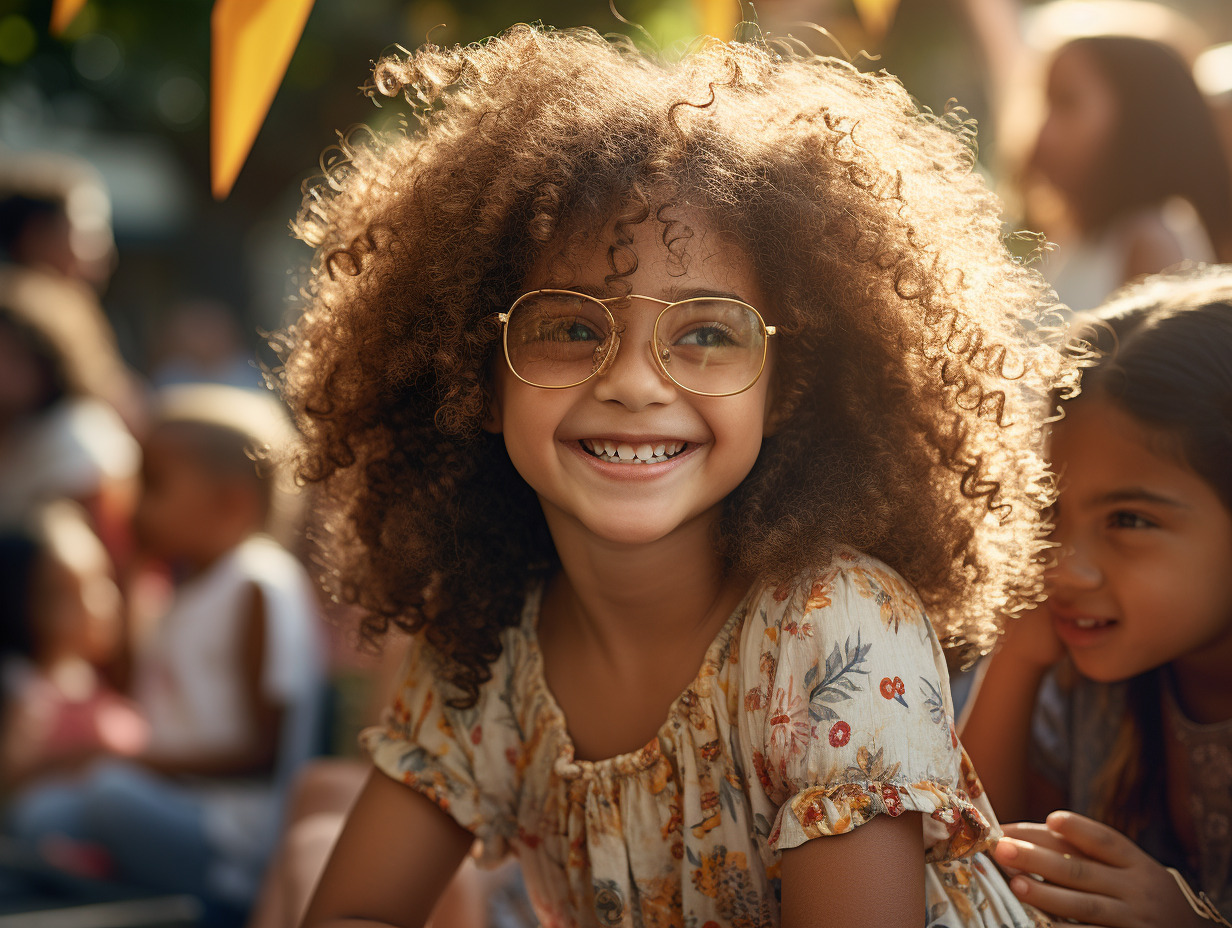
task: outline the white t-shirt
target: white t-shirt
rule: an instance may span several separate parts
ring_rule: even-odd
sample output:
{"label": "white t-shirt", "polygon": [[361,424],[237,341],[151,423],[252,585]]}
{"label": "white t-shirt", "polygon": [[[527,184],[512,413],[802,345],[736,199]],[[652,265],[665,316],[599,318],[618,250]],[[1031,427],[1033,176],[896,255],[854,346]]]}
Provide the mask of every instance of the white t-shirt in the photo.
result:
{"label": "white t-shirt", "polygon": [[191,786],[204,802],[206,831],[224,861],[214,881],[231,895],[248,896],[260,864],[276,840],[284,788],[298,767],[314,753],[320,724],[323,665],[318,613],[311,581],[298,560],[268,536],[253,535],[199,576],[180,586],[169,611],[138,655],[134,695],[151,724],[150,749],[163,757],[245,749],[256,734],[245,698],[242,656],[244,630],[253,584],[262,592],[266,617],[265,650],[260,684],[263,697],[284,707],[274,776],[265,780],[196,779]]}
{"label": "white t-shirt", "polygon": [[1099,306],[1126,281],[1126,264],[1130,251],[1129,233],[1135,224],[1144,220],[1160,222],[1170,232],[1180,249],[1184,260],[1207,262],[1215,260],[1214,250],[1196,212],[1190,204],[1180,199],[1171,199],[1160,207],[1148,208],[1118,221],[1096,238],[1086,238],[1062,246],[1055,255],[1048,255],[1041,269],[1055,289],[1060,301],[1075,311],[1090,310]]}

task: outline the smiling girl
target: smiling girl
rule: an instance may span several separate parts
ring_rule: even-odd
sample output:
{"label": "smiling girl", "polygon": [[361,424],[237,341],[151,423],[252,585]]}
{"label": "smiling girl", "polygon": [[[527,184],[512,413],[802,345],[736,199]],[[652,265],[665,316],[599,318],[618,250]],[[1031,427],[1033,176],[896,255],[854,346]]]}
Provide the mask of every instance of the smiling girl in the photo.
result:
{"label": "smiling girl", "polygon": [[1225,913],[1232,908],[1232,549],[1232,267],[1147,278],[1080,323],[1078,332],[1100,355],[1085,375],[1081,397],[1063,403],[1065,417],[1052,428],[1051,448],[1062,491],[1054,511],[1057,560],[1048,577],[1048,603],[1012,630],[990,664],[964,736],[1001,816],[1042,818],[1056,808],[1076,811],[1049,815],[1046,825],[1011,825],[995,856],[1004,864],[1043,876],[1045,883],[1016,877],[1011,885],[1022,898],[1055,914],[1098,925],[1175,926],[1210,924],[1214,912],[1186,886],[1201,887]]}
{"label": "smiling girl", "polygon": [[894,78],[756,43],[703,42],[674,64],[593,33],[519,26],[478,46],[420,51],[377,64],[374,90],[418,103],[421,127],[346,147],[328,181],[308,196],[298,231],[319,248],[302,320],[290,333],[284,387],[307,437],[300,470],[332,506],[323,554],[333,590],[367,610],[363,628],[374,640],[395,624],[416,636],[399,691],[382,724],[364,735],[375,764],[306,916],[308,926],[420,925],[468,848],[488,864],[514,853],[543,925],[1027,926],[1036,922],[985,856],[998,828],[955,735],[940,636],[987,646],[998,631],[989,619],[1039,595],[1040,507],[1049,504],[1038,426],[1050,391],[1069,367],[1045,326],[1047,287],[1003,248],[996,201],[981,186],[961,122],[918,113]]}

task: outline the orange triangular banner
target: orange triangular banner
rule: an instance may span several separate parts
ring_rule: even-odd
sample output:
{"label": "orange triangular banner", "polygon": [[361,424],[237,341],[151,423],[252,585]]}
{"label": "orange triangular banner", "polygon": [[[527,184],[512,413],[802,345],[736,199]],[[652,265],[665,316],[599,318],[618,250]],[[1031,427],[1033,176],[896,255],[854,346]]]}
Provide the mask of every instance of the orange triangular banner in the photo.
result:
{"label": "orange triangular banner", "polygon": [[878,39],[884,37],[893,21],[897,8],[899,0],[853,0],[856,11],[864,28],[873,38]]}
{"label": "orange triangular banner", "polygon": [[86,0],[53,0],[49,29],[52,34],[59,35],[65,31],[85,5]]}
{"label": "orange triangular banner", "polygon": [[249,152],[283,78],[313,5],[313,0],[215,0],[211,20],[211,169],[213,195],[220,200],[228,195]]}

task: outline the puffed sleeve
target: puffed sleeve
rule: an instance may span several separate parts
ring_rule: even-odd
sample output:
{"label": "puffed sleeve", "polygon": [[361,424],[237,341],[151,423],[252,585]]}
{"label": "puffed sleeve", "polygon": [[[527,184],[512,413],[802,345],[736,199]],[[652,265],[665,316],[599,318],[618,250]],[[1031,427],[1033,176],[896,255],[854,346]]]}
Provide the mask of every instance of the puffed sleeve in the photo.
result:
{"label": "puffed sleeve", "polygon": [[484,766],[501,735],[498,730],[484,731],[483,716],[488,702],[481,691],[479,703],[468,709],[449,707],[448,700],[459,693],[442,675],[440,661],[417,639],[411,643],[393,701],[384,711],[381,724],[362,731],[360,741],[379,770],[423,794],[480,840],[480,863],[498,863],[507,849],[504,824],[508,818],[495,790],[485,781]]}
{"label": "puffed sleeve", "polygon": [[848,832],[879,814],[922,813],[927,860],[950,860],[987,847],[995,820],[955,735],[947,672],[939,643],[917,595],[900,576],[881,562],[854,551],[842,550],[823,573],[768,595],[751,630],[742,643],[742,667],[756,670],[746,700],[757,780],[776,815],[767,841],[776,852],[794,847],[814,838]]}

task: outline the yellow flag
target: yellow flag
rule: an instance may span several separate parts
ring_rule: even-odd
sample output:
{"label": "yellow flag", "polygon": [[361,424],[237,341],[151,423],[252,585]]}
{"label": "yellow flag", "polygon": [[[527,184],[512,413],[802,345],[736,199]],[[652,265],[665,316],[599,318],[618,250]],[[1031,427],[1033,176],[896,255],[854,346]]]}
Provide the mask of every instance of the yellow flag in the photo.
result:
{"label": "yellow flag", "polygon": [[63,33],[76,17],[85,4],[86,0],[53,0],[49,29],[52,34],[59,35]]}
{"label": "yellow flag", "polygon": [[314,0],[215,0],[211,20],[211,168],[213,194],[218,199],[225,198],[230,191],[263,122],[295,50],[312,7]]}
{"label": "yellow flag", "polygon": [[701,33],[729,42],[734,36],[735,28],[741,17],[741,6],[739,0],[692,0],[700,22]]}
{"label": "yellow flag", "polygon": [[869,33],[871,37],[878,40],[884,37],[891,25],[898,5],[898,0],[854,0],[854,6],[864,28]]}

